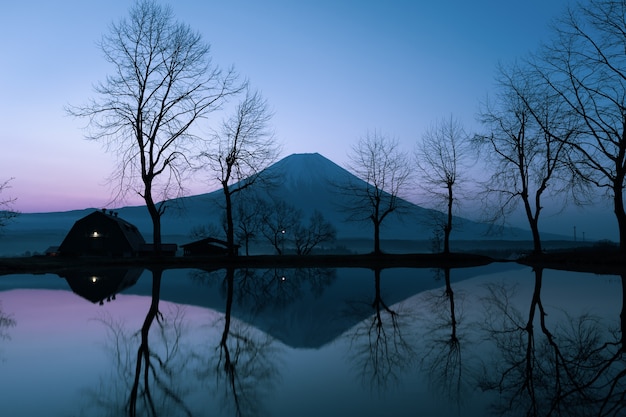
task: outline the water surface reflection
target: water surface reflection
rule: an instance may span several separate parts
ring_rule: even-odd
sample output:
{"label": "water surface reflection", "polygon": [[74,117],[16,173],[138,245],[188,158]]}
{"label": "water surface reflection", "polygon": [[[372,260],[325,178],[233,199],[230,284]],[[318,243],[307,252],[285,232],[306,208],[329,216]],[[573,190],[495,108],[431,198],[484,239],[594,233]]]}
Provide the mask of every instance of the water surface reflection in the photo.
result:
{"label": "water surface reflection", "polygon": [[[66,277],[65,291],[54,276],[0,276],[0,379],[4,409],[9,415],[94,416],[199,416],[440,415],[618,416],[624,414],[626,373],[624,334],[624,276],[602,276],[525,268],[513,265],[492,265],[487,267],[439,270],[415,269],[281,269],[261,270],[225,269],[213,271],[185,270],[148,270],[113,274],[100,271],[82,271],[80,275]],[[32,391],[45,393],[38,402],[28,401]]]}
{"label": "water surface reflection", "polygon": [[[360,302],[349,300],[352,314],[359,318],[366,317],[350,330],[347,335],[350,342],[349,358],[354,364],[358,375],[361,379],[370,383],[374,389],[381,390],[386,389],[388,384],[397,383],[401,379],[400,374],[411,368],[412,364],[416,357],[416,353],[411,338],[410,324],[414,319],[413,314],[409,308],[401,303],[394,305],[390,305],[385,301],[381,286],[381,269],[373,269],[373,276],[372,295],[367,299]],[[370,281],[364,276],[363,285]]]}
{"label": "water surface reflection", "polygon": [[[566,308],[567,302],[554,306],[547,306],[543,301],[542,294],[544,269],[534,269],[534,282],[525,311],[514,303],[516,286],[503,282],[486,284],[487,293],[481,299],[485,312],[481,328],[489,345],[488,360],[483,362],[484,372],[478,384],[484,390],[494,390],[500,393],[500,398],[491,406],[497,415],[520,415],[533,416],[566,415],[621,416],[626,405],[624,399],[626,384],[626,363],[624,355],[623,312],[617,326],[610,317],[602,317],[589,312]],[[620,280],[622,296],[624,285],[624,275]]]}

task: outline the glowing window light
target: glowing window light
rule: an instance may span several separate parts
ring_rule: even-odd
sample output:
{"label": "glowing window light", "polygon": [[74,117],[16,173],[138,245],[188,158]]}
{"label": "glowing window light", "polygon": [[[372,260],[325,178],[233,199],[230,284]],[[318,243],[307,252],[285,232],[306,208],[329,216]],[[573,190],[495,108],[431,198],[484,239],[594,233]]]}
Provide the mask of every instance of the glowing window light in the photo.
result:
{"label": "glowing window light", "polygon": [[97,231],[93,231],[90,235],[90,237],[95,238],[101,237],[101,234]]}
{"label": "glowing window light", "polygon": [[98,277],[97,276],[93,276],[90,278],[92,283],[96,283],[98,281]]}

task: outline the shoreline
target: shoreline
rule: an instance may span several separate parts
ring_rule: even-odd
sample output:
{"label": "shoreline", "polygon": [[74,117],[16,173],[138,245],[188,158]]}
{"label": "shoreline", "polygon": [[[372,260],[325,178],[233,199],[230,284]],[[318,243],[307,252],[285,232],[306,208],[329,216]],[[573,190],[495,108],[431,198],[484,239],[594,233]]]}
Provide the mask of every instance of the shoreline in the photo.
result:
{"label": "shoreline", "polygon": [[0,276],[12,274],[41,274],[77,270],[123,268],[141,268],[153,270],[180,269],[191,269],[212,270],[228,268],[360,268],[377,269],[406,267],[411,268],[459,268],[481,266],[496,262],[511,262],[535,268],[542,268],[616,275],[626,274],[626,263],[624,258],[615,251],[597,251],[581,250],[579,251],[561,251],[539,254],[529,254],[514,260],[494,258],[486,255],[468,253],[432,254],[426,253],[384,254],[292,255],[260,255],[231,257],[223,256],[190,256],[134,257],[130,258],[41,256],[0,258]]}

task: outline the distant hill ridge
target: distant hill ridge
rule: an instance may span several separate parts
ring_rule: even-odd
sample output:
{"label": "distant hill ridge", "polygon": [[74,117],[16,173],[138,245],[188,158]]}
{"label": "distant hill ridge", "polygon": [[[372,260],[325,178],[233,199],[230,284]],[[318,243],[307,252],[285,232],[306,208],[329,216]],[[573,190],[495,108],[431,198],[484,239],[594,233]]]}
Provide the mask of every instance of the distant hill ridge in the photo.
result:
{"label": "distant hill ridge", "polygon": [[[267,168],[267,173],[280,179],[279,186],[272,190],[273,197],[284,200],[302,211],[307,218],[313,210],[318,210],[338,229],[338,239],[371,239],[373,232],[371,224],[347,222],[345,213],[340,210],[344,198],[333,184],[342,184],[348,179],[362,182],[346,170],[318,153],[291,154]],[[221,206],[223,199],[222,189],[208,193],[190,196],[173,200],[181,210],[168,210],[162,220],[162,235],[188,235],[194,226],[210,223],[219,224],[222,214]],[[381,239],[414,240],[429,240],[433,234],[431,225],[432,210],[409,203],[411,209],[403,219],[393,216],[386,219],[381,230]],[[19,216],[11,227],[11,231],[28,230],[69,230],[75,221],[98,208],[63,212],[23,214]],[[489,225],[457,217],[455,228],[452,233],[452,240],[495,239],[486,235]],[[148,240],[152,231],[150,219],[145,206],[130,206],[113,209],[124,219],[136,225]],[[495,238],[509,240],[530,240],[530,232],[522,229],[508,228]]]}

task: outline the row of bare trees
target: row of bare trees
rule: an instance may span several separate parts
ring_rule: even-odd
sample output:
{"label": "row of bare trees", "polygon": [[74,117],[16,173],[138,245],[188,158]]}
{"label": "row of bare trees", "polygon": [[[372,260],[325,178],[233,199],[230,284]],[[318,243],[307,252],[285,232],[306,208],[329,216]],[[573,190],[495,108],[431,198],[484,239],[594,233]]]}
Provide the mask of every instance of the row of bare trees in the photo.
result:
{"label": "row of bare trees", "polygon": [[453,225],[453,213],[459,186],[463,179],[463,169],[470,167],[472,155],[469,138],[460,122],[452,116],[436,123],[427,130],[422,139],[415,147],[413,158],[401,148],[397,139],[387,136],[379,131],[367,133],[351,148],[349,168],[356,178],[337,186],[349,197],[345,208],[348,220],[372,223],[374,233],[374,254],[381,254],[381,227],[384,221],[394,215],[402,216],[408,213],[411,205],[406,198],[407,192],[415,182],[417,172],[419,187],[429,195],[434,207],[444,214],[434,219],[436,233],[443,232],[444,238],[443,253],[450,253],[450,236]]}
{"label": "row of bare trees", "polygon": [[276,253],[280,255],[290,252],[300,255],[308,255],[325,244],[331,244],[335,241],[337,232],[333,224],[326,220],[320,210],[314,210],[307,219],[302,210],[278,198],[245,195],[231,203],[235,210],[231,220],[233,224],[228,224],[227,212],[222,220],[222,225],[208,224],[195,226],[192,230],[191,237],[200,239],[227,234],[230,227],[234,227],[233,242],[240,242],[233,246],[233,251],[229,254],[234,255],[237,251],[237,246],[242,245],[246,256],[250,254],[250,247],[253,242],[263,242],[271,246]]}
{"label": "row of bare trees", "polygon": [[[202,162],[216,173],[216,177],[224,191],[228,224],[227,238],[233,247],[232,196],[251,185],[257,178],[256,173],[275,161],[279,150],[269,126],[271,115],[267,103],[258,92],[252,90],[246,80],[242,81],[234,69],[222,70],[212,62],[209,46],[197,31],[176,20],[171,9],[152,0],[140,0],[131,7],[129,16],[112,25],[99,44],[106,59],[113,67],[112,73],[95,87],[97,97],[84,105],[68,107],[68,113],[88,119],[90,131],[87,137],[105,143],[108,150],[116,155],[119,165],[110,178],[117,190],[117,199],[135,191],[144,200],[153,224],[154,246],[158,256],[161,245],[161,218],[167,208],[166,201],[184,191],[184,180],[196,167],[195,160]],[[208,139],[200,134],[202,122],[236,97],[242,97],[232,116],[226,117],[220,128],[211,133]]]}
{"label": "row of bare trees", "polygon": [[[626,0],[590,0],[570,7],[554,24],[554,38],[542,46],[538,52],[515,64],[499,66],[496,78],[496,94],[481,105],[478,118],[485,132],[468,135],[454,119],[442,120],[426,133],[417,148],[416,159],[422,187],[445,204],[446,221],[441,222],[444,235],[444,252],[449,252],[449,238],[452,227],[452,211],[459,180],[465,174],[468,160],[480,161],[488,175],[482,181],[480,200],[488,204],[489,220],[497,224],[521,206],[531,229],[535,252],[541,252],[540,217],[546,199],[563,204],[571,200],[582,205],[591,201],[599,195],[611,198],[619,230],[620,252],[626,255],[626,214],[623,195],[626,170],[626,34],[623,29],[626,18]],[[406,166],[395,142],[376,135],[373,140],[368,135],[353,150],[356,160],[355,174],[372,184],[373,190],[362,191],[362,199],[369,200],[376,239],[380,223],[390,212],[402,208],[397,199],[400,186],[408,183]]]}
{"label": "row of bare trees", "polygon": [[589,201],[591,190],[597,189],[611,199],[618,226],[621,254],[626,253],[626,214],[623,201],[624,178],[626,173],[626,59],[624,55],[626,36],[622,28],[626,13],[626,1],[593,0],[570,7],[554,25],[554,38],[521,64],[501,69],[498,81],[501,93],[497,108],[486,107],[482,119],[493,132],[480,138],[489,145],[501,166],[516,172],[516,177],[497,182],[501,189],[504,184],[508,190],[515,189],[509,195],[521,197],[535,240],[535,250],[541,250],[538,235],[538,222],[544,195],[571,197],[577,202]]}
{"label": "row of bare trees", "polygon": [[558,197],[563,201],[570,198],[579,203],[587,203],[597,191],[611,199],[619,230],[620,252],[626,254],[626,214],[623,201],[624,179],[626,175],[626,60],[625,54],[626,38],[623,28],[626,15],[626,1],[590,0],[570,7],[553,25],[554,38],[543,45],[537,53],[525,59],[522,63],[500,68],[498,80],[500,95],[481,112],[481,119],[490,130],[488,134],[476,136],[479,142],[485,144],[495,159],[493,188],[504,198],[501,208],[514,199],[522,202],[535,240],[535,251],[541,251],[538,222],[544,196]]}
{"label": "row of bare trees", "polygon": [[[619,229],[621,253],[626,253],[626,213],[622,199],[626,169],[626,36],[622,30],[626,12],[626,0],[593,0],[569,8],[554,26],[554,39],[521,63],[499,67],[496,94],[482,104],[478,117],[485,132],[468,135],[454,117],[433,124],[416,147],[414,160],[399,148],[398,142],[377,131],[367,134],[352,149],[350,170],[366,183],[345,184],[343,191],[354,198],[348,219],[372,222],[374,233],[374,253],[380,253],[380,227],[385,219],[407,207],[401,193],[411,182],[413,172],[420,173],[419,185],[442,204],[439,225],[444,237],[444,252],[450,252],[449,242],[459,184],[481,150],[480,160],[491,175],[483,183],[482,201],[491,203],[494,223],[522,205],[533,236],[535,252],[541,252],[540,215],[546,198],[563,201],[570,198],[579,203],[587,201],[595,187],[611,197]],[[113,72],[95,88],[98,97],[85,105],[68,108],[69,113],[89,119],[90,139],[102,141],[118,157],[119,165],[112,176],[120,196],[136,191],[144,200],[153,223],[155,249],[159,251],[161,240],[161,219],[168,199],[184,191],[184,179],[199,165],[213,173],[225,193],[226,239],[232,251],[236,242],[233,197],[262,179],[258,174],[276,160],[280,151],[270,125],[272,115],[265,99],[231,69],[223,70],[212,63],[209,45],[187,25],[176,21],[170,9],[150,0],[141,0],[132,7],[128,17],[112,25],[99,44],[107,60],[113,65]],[[201,133],[204,120],[239,96],[240,101],[217,129],[207,136]]]}

